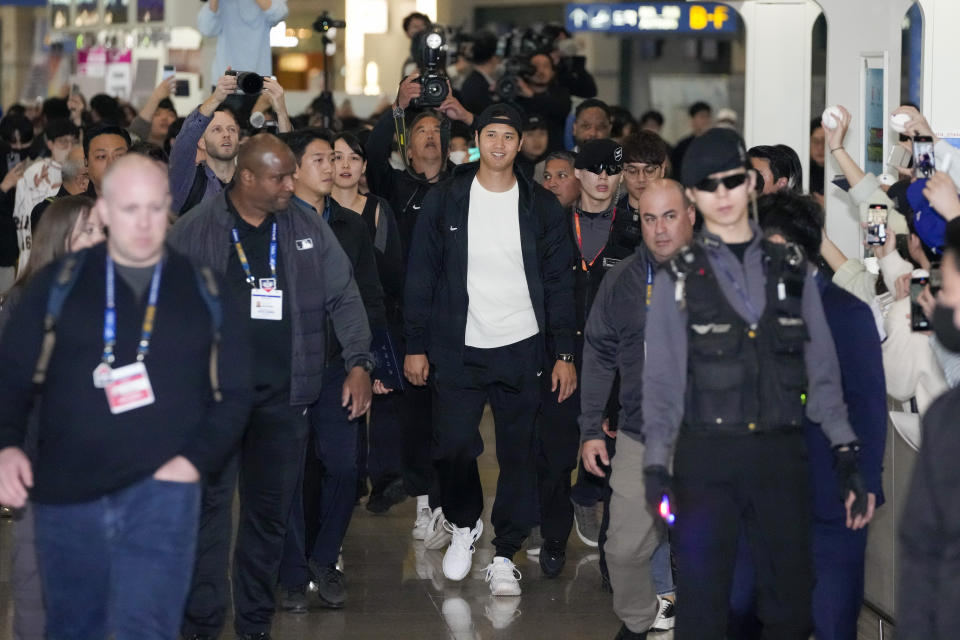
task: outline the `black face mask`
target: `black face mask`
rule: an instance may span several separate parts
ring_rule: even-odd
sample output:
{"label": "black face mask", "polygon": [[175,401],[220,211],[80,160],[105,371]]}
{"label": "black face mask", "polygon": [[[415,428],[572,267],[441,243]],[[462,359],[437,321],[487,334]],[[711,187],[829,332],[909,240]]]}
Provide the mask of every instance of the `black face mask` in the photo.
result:
{"label": "black face mask", "polygon": [[943,347],[952,352],[960,353],[960,330],[955,325],[953,320],[954,316],[954,309],[937,304],[933,313],[932,324],[933,330],[936,337]]}

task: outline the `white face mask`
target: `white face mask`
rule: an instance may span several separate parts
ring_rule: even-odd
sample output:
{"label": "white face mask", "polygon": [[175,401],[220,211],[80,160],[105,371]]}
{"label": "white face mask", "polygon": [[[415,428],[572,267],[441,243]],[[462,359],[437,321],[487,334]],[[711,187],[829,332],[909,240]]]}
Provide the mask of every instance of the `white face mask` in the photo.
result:
{"label": "white face mask", "polygon": [[464,150],[449,151],[449,160],[455,164],[459,165],[464,163],[468,156],[468,151]]}

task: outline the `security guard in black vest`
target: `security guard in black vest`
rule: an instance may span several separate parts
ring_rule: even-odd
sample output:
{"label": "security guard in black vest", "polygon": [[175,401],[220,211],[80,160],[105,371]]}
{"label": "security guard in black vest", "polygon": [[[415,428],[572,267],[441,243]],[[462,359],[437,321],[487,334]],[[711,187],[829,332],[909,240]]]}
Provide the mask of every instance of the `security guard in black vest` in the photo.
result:
{"label": "security guard in black vest", "polygon": [[656,276],[646,332],[647,358],[643,378],[646,497],[650,507],[674,525],[673,546],[677,561],[679,607],[675,639],[724,639],[731,581],[741,527],[746,535],[757,567],[758,609],[766,638],[806,640],[812,631],[811,610],[812,573],[808,475],[802,420],[804,412],[823,428],[836,453],[839,488],[846,499],[848,527],[864,523],[868,496],[857,468],[857,443],[843,403],[838,359],[816,286],[799,247],[767,243],[748,213],[755,182],[741,138],[730,130],[714,129],[693,141],[683,161],[682,182],[703,216],[705,225],[694,241]]}
{"label": "security guard in black vest", "polygon": [[[609,138],[585,141],[576,157],[574,170],[581,183],[581,194],[569,213],[570,238],[575,248],[575,297],[577,328],[574,354],[561,354],[575,362],[579,378],[583,349],[583,332],[590,309],[604,275],[623,259],[632,255],[642,236],[640,225],[617,206],[622,170],[623,147]],[[538,462],[538,477],[541,514],[541,534],[544,540],[538,560],[546,577],[557,577],[564,566],[566,541],[573,526],[575,507],[592,519],[594,533],[590,534],[578,525],[578,532],[596,546],[600,523],[596,515],[598,503],[603,495],[605,480],[581,470],[571,496],[571,473],[577,464],[580,439],[577,420],[580,406],[580,390],[558,404],[558,392],[545,383],[539,432],[540,450]]]}

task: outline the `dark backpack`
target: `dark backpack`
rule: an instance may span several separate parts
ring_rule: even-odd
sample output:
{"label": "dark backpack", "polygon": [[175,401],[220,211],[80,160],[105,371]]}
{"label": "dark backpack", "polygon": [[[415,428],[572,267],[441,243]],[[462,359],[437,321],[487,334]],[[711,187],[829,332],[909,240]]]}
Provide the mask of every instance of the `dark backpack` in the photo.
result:
{"label": "dark backpack", "polygon": [[195,176],[190,190],[186,199],[177,214],[182,215],[198,204],[202,201],[206,190],[207,182],[207,177],[204,169],[205,165],[202,163],[196,165]]}
{"label": "dark backpack", "polygon": [[[43,385],[56,340],[56,326],[64,304],[73,288],[86,256],[86,251],[70,254],[65,259],[49,292],[44,322],[44,335],[33,378],[34,385]],[[198,290],[206,305],[211,318],[211,327],[213,339],[210,353],[209,372],[212,394],[215,401],[220,403],[222,396],[219,385],[218,358],[220,335],[223,317],[222,305],[219,296],[219,290],[212,271],[207,267],[195,267],[194,271]]]}

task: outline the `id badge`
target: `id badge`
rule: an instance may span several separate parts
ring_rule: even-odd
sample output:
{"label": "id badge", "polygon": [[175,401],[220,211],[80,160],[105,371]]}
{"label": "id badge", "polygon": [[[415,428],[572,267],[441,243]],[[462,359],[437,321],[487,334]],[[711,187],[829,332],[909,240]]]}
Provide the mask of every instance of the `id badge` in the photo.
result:
{"label": "id badge", "polygon": [[268,290],[260,288],[251,290],[251,319],[282,321],[282,290]]}
{"label": "id badge", "polygon": [[119,414],[155,403],[155,397],[145,365],[140,361],[129,365],[112,370],[111,381],[105,386],[106,397],[112,414]]}

